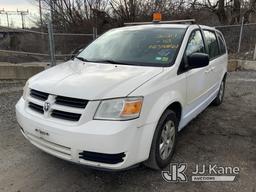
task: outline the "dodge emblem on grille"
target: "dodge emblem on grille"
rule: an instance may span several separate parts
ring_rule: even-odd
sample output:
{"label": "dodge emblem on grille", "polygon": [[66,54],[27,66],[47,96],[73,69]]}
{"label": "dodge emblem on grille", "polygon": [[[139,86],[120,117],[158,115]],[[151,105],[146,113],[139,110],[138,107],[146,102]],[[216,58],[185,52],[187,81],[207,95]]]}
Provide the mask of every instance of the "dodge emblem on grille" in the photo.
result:
{"label": "dodge emblem on grille", "polygon": [[50,103],[46,102],[45,101],[44,106],[43,108],[46,113],[50,108]]}

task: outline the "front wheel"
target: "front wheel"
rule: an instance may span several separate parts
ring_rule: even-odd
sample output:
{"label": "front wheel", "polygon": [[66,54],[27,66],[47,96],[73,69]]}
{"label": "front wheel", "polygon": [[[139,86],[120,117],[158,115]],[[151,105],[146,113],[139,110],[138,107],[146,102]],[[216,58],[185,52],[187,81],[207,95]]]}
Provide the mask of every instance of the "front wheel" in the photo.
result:
{"label": "front wheel", "polygon": [[161,117],[156,128],[153,139],[150,152],[149,159],[144,163],[147,167],[158,170],[164,168],[170,164],[174,151],[176,143],[177,131],[178,125],[178,121],[176,115],[173,111],[169,110],[166,110]]}
{"label": "front wheel", "polygon": [[225,78],[226,80],[225,76],[222,81],[219,89],[218,94],[212,103],[212,104],[216,106],[220,105],[223,101],[225,90]]}

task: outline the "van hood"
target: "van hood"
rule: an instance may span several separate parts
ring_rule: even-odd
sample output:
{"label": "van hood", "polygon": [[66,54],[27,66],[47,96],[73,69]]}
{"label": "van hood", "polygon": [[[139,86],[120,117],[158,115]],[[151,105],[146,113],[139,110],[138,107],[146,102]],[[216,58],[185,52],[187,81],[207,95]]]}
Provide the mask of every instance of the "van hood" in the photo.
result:
{"label": "van hood", "polygon": [[95,100],[119,97],[124,97],[128,95],[140,86],[162,72],[164,68],[158,67],[134,66],[122,65],[104,64],[83,62],[76,60],[74,61],[69,61],[46,70],[36,75],[29,80],[29,87],[36,90],[49,93],[55,95],[59,95],[90,100]]}

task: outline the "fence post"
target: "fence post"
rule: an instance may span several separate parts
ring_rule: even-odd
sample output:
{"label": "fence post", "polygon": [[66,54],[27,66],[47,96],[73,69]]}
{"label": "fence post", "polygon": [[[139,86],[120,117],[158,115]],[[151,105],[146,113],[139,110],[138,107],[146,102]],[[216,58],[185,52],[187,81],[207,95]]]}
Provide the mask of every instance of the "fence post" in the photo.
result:
{"label": "fence post", "polygon": [[55,66],[56,65],[55,54],[55,50],[54,39],[53,32],[52,23],[50,19],[48,22],[48,28],[49,44],[49,52],[51,60],[51,66]]}
{"label": "fence post", "polygon": [[238,47],[238,51],[236,52],[240,53],[241,43],[243,33],[244,21],[244,17],[242,17],[242,21],[240,31],[239,42]]}
{"label": "fence post", "polygon": [[97,28],[95,27],[93,27],[93,39],[94,41],[97,37]]}
{"label": "fence post", "polygon": [[253,57],[253,60],[256,60],[256,43],[255,46]]}

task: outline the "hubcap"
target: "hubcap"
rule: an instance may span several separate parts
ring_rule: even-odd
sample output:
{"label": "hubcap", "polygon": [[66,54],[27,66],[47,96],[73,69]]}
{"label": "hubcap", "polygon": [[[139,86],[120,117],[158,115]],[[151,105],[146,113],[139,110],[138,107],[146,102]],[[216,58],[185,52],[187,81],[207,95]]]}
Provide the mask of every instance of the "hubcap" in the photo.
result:
{"label": "hubcap", "polygon": [[160,140],[159,149],[160,156],[162,160],[164,160],[168,158],[173,148],[174,143],[175,139],[175,125],[173,121],[170,120],[166,122],[162,131]]}
{"label": "hubcap", "polygon": [[220,102],[222,100],[224,91],[224,85],[223,80],[220,87],[219,96]]}

